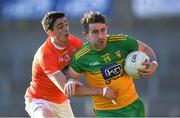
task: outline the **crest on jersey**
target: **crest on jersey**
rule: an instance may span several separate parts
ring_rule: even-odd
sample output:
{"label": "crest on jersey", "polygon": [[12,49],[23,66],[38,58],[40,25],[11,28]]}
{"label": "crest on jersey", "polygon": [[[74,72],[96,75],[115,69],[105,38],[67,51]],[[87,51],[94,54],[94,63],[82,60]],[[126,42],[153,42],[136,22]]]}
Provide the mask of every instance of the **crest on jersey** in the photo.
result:
{"label": "crest on jersey", "polygon": [[114,53],[116,54],[115,55],[119,58],[121,58],[121,53],[122,52],[118,51]]}
{"label": "crest on jersey", "polygon": [[67,53],[64,57],[65,62],[70,61],[70,57]]}

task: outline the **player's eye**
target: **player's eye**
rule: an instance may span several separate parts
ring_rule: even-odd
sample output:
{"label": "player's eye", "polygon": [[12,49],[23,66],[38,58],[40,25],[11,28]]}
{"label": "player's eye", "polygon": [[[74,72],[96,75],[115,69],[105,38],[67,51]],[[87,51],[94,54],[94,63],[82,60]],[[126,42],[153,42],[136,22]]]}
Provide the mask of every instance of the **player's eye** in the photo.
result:
{"label": "player's eye", "polygon": [[68,23],[65,23],[65,26],[68,26]]}
{"label": "player's eye", "polygon": [[92,33],[97,34],[100,32],[97,30],[93,30]]}
{"label": "player's eye", "polygon": [[100,32],[104,33],[106,30],[106,28],[104,28],[100,30],[102,31]]}
{"label": "player's eye", "polygon": [[62,29],[63,27],[63,25],[59,25],[58,28],[58,29]]}

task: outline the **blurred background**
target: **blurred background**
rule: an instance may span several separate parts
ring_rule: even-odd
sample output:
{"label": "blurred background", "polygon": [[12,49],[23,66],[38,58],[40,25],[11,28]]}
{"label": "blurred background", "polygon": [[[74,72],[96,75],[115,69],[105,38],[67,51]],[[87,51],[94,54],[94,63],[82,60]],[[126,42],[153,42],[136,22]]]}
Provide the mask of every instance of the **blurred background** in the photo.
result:
{"label": "blurred background", "polygon": [[[180,117],[180,91],[180,66],[179,62],[180,58],[180,0],[65,0],[1,0],[0,3],[0,67],[0,117],[28,117],[28,115],[24,109],[24,94],[27,87],[28,87],[31,80],[31,65],[34,54],[39,46],[44,42],[47,35],[43,30],[41,24],[41,19],[47,11],[57,10],[60,11],[65,12],[69,20],[70,32],[76,35],[84,40],[81,34],[82,30],[80,23],[80,19],[86,11],[97,10],[105,14],[108,22],[108,30],[109,34],[113,34],[122,33],[130,35],[137,39],[147,43],[157,54],[159,66],[157,73],[152,78],[147,80],[143,79],[139,80],[135,80],[137,90],[144,101],[148,117]],[[89,117],[94,116],[93,109],[91,102],[91,97],[71,97],[71,103],[75,116],[78,117]],[[82,77],[80,81],[83,81]]]}

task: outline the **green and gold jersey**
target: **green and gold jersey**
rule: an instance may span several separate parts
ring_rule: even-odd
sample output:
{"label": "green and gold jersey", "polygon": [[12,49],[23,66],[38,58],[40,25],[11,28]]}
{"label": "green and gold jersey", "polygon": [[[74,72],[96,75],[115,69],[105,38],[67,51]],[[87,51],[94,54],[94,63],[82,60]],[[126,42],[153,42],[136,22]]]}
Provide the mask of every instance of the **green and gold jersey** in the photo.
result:
{"label": "green and gold jersey", "polygon": [[108,87],[114,90],[118,93],[118,96],[116,100],[117,104],[117,105],[112,104],[111,100],[101,96],[93,96],[93,100],[95,109],[98,110],[109,110],[118,109],[124,107],[128,105],[138,98],[138,96],[134,86],[133,79],[125,73],[123,66],[124,66],[124,61],[126,57],[130,52],[138,50],[138,44],[136,40],[126,35],[120,34],[118,35],[108,35],[107,38],[107,46],[103,50],[99,51],[94,50],[88,42],[83,45],[79,51],[75,54],[71,63],[71,67],[78,73],[84,73],[85,78],[89,86],[95,88],[99,88]]}

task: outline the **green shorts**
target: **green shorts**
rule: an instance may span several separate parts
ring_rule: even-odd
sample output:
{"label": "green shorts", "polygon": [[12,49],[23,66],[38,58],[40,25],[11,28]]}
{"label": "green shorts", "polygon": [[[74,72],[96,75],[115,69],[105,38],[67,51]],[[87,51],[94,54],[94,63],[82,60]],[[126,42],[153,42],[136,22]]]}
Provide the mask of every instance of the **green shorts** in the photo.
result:
{"label": "green shorts", "polygon": [[139,99],[136,100],[131,104],[125,107],[119,109],[111,110],[95,110],[96,116],[97,117],[145,117],[145,111],[143,102]]}

